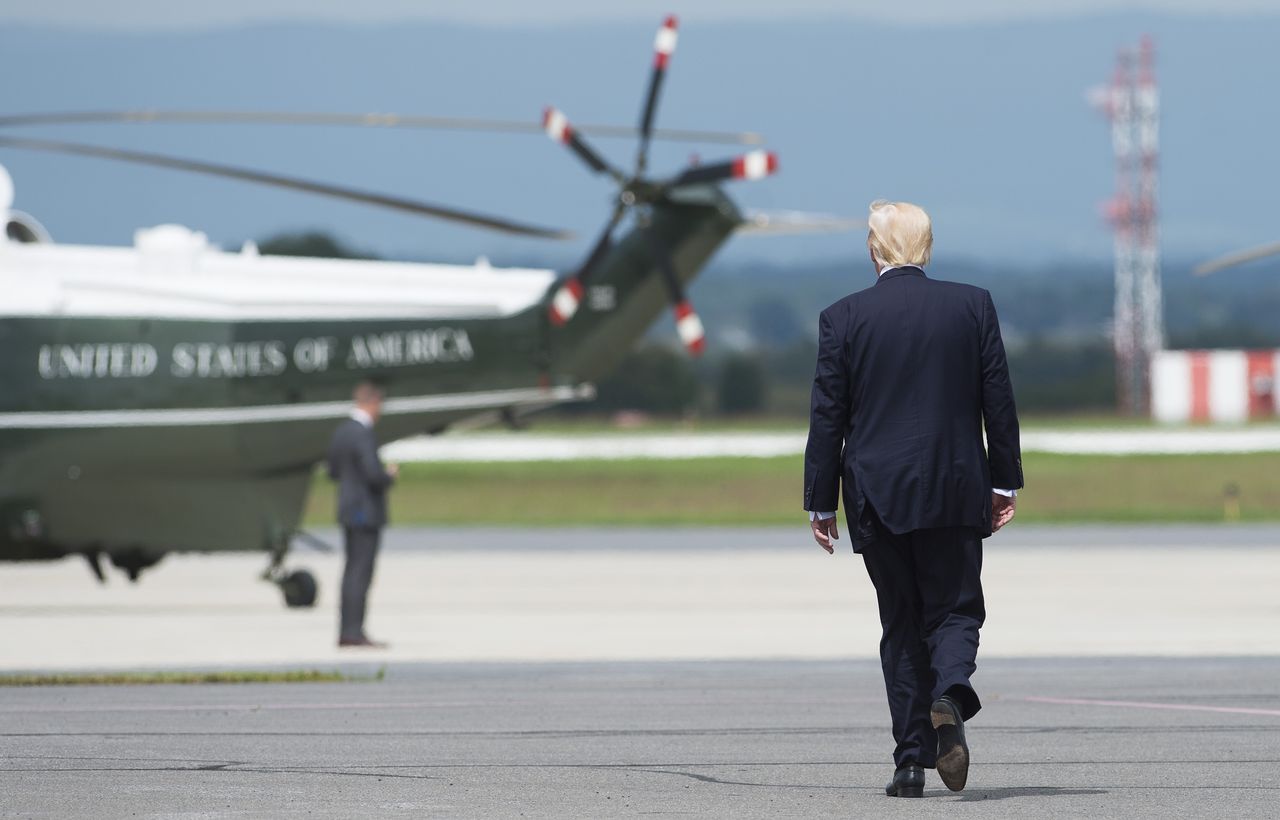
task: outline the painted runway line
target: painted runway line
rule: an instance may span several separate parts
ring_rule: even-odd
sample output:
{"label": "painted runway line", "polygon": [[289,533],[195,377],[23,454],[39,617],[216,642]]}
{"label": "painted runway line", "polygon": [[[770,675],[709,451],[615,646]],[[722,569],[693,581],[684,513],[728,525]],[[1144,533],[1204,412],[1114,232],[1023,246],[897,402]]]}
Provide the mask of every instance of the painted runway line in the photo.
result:
{"label": "painted runway line", "polygon": [[0,707],[0,713],[114,713],[193,712],[247,712],[270,711],[325,711],[454,708],[462,706],[474,706],[477,702],[430,702],[426,701],[408,702],[390,702],[364,701],[359,702],[311,703],[258,703],[236,704],[221,703],[203,704],[122,704],[61,705]]}
{"label": "painted runway line", "polygon": [[1079,705],[1159,710],[1188,711],[1280,717],[1280,710],[1243,707],[1226,707],[1191,704],[1176,704],[1135,701],[1126,701],[1028,696],[1019,699],[1026,702],[1043,703],[1062,705]]}

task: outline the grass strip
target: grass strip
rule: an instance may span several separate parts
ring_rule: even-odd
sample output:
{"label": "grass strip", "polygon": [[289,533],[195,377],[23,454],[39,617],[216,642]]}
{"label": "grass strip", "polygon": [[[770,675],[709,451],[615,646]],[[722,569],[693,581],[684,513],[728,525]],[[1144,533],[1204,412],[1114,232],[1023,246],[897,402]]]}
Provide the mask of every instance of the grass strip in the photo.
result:
{"label": "grass strip", "polygon": [[[802,521],[802,456],[775,457],[551,462],[406,464],[391,494],[392,525],[553,526],[792,525]],[[1018,521],[1029,523],[1280,521],[1280,453],[1115,456],[1026,453],[1023,459],[1027,486],[1019,499]],[[327,478],[317,477],[304,518],[309,526],[332,526],[334,519],[334,486]]]}
{"label": "grass strip", "polygon": [[87,673],[24,674],[0,675],[0,687],[93,686],[226,684],[373,682],[383,681],[387,670],[383,666],[373,676],[352,675],[336,671],[307,670],[265,671],[222,671]]}

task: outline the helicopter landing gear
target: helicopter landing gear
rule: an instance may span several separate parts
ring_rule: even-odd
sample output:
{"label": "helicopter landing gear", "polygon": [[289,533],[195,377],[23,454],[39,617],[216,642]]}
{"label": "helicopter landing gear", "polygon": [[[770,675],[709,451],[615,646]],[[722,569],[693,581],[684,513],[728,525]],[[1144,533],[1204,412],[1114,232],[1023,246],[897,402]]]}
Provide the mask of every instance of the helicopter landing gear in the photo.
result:
{"label": "helicopter landing gear", "polygon": [[271,563],[261,578],[277,585],[282,592],[286,606],[290,608],[309,608],[315,605],[318,593],[318,584],[314,576],[308,571],[303,569],[288,571],[283,567],[284,559],[289,544],[286,541],[273,549]]}
{"label": "helicopter landing gear", "polygon": [[286,606],[292,608],[309,608],[315,605],[318,589],[317,581],[311,573],[305,570],[295,570],[284,577],[278,584],[284,596]]}
{"label": "helicopter landing gear", "polygon": [[[110,563],[125,573],[131,582],[137,582],[143,570],[155,565],[164,557],[163,553],[151,553],[136,549],[122,550],[109,553]],[[91,559],[91,567],[94,561]]]}
{"label": "helicopter landing gear", "polygon": [[101,563],[102,553],[98,551],[84,553],[84,556],[91,570],[99,583],[105,584],[107,579]]}

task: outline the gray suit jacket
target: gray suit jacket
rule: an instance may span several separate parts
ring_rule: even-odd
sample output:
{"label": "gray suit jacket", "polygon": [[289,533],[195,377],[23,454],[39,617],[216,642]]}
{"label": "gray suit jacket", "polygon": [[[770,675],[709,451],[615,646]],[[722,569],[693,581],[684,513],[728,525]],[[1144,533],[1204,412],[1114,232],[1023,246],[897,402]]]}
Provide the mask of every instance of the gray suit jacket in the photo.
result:
{"label": "gray suit jacket", "polygon": [[332,438],[327,457],[328,475],[338,483],[338,521],[344,527],[364,529],[380,529],[387,524],[386,491],[393,481],[378,457],[377,444],[373,431],[353,418],[340,423]]}

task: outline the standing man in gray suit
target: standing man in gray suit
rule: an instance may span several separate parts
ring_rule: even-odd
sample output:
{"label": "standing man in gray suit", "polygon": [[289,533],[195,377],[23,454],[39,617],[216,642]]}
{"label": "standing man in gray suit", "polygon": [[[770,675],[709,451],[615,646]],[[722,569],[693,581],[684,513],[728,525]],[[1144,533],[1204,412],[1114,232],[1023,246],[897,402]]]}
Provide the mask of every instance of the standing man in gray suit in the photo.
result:
{"label": "standing man in gray suit", "polygon": [[335,432],[328,451],[327,462],[329,476],[338,483],[338,521],[343,528],[346,559],[341,592],[339,647],[385,648],[385,644],[373,641],[364,632],[367,595],[371,583],[382,530],[387,522],[386,492],[399,472],[396,464],[383,465],[379,458],[377,441],[372,429],[381,415],[384,396],[382,389],[370,381],[362,381],[355,389],[353,396],[355,404],[348,419],[342,422]]}

